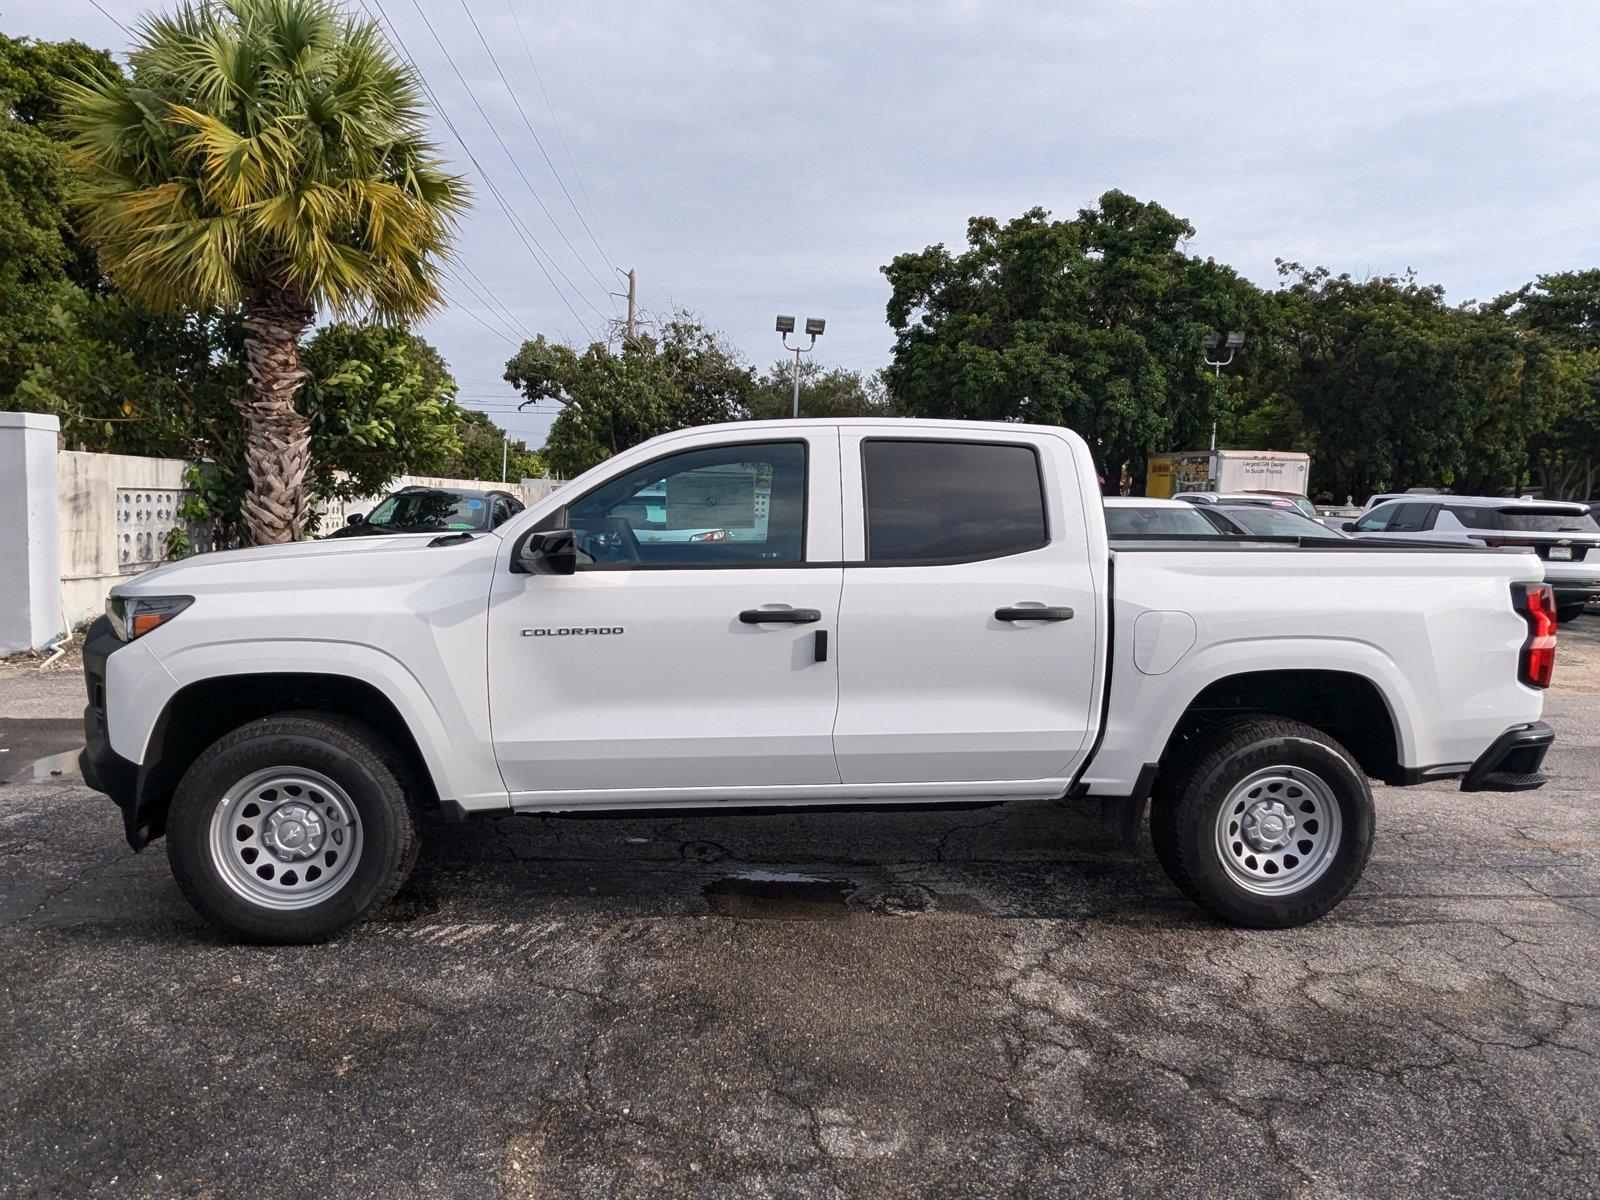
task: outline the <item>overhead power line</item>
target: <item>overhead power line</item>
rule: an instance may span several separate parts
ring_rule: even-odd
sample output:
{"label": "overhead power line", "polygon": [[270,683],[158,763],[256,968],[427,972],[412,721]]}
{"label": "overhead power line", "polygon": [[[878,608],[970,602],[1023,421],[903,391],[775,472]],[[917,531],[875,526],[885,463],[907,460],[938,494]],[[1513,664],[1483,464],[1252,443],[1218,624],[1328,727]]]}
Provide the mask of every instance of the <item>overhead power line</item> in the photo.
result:
{"label": "overhead power line", "polygon": [[[515,233],[559,298],[588,337],[594,338],[593,332],[556,282],[545,262],[546,258],[564,280],[565,275],[530,231],[526,232],[490,176],[483,167],[426,79],[395,24],[384,9],[381,0],[372,0],[378,11],[378,17],[374,17],[365,0],[357,0],[371,19],[380,20],[398,49],[414,71],[425,93],[433,103],[442,121],[465,153],[493,198],[506,216]],[[578,289],[567,280],[568,285],[576,294]]]}
{"label": "overhead power line", "polygon": [[131,35],[132,31],[120,20],[111,13],[97,0],[89,0],[93,7],[125,33]]}
{"label": "overhead power line", "polygon": [[[605,294],[608,285],[600,281],[573,245],[530,181],[451,54],[418,0],[410,1],[488,129],[528,191],[575,259]],[[603,321],[608,318],[571,281],[552,257],[552,264],[572,288]]]}
{"label": "overhead power line", "polygon": [[[521,339],[514,326],[507,323],[507,318],[468,281],[452,273],[446,272],[451,281],[471,293],[478,302],[494,319],[497,325],[491,325],[480,317],[479,321],[513,346],[520,346]],[[478,316],[468,310],[469,315]]]}
{"label": "overhead power line", "polygon": [[517,11],[515,0],[505,0],[516,27],[531,71],[539,88],[569,166],[594,223],[594,230],[598,234],[603,254],[607,262],[614,266],[615,262],[597,212],[580,174],[539,71]]}
{"label": "overhead power line", "polygon": [[477,295],[481,293],[495,310],[498,318],[503,321],[510,330],[522,340],[531,340],[534,336],[509,308],[465,262],[457,262],[452,265],[466,275],[469,279],[460,281]]}
{"label": "overhead power line", "polygon": [[[467,0],[461,0],[462,7],[508,94],[511,98],[524,124],[561,190],[601,259],[608,267],[612,265],[607,254],[577,206],[532,124],[516,91],[512,86],[476,19]],[[603,289],[609,291],[609,284],[601,284]]]}

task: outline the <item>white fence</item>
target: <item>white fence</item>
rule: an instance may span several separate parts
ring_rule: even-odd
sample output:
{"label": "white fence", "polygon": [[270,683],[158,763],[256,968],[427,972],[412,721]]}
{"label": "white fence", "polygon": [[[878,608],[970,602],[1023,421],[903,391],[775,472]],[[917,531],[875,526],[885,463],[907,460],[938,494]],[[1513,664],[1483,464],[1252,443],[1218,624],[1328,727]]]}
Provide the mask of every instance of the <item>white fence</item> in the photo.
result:
{"label": "white fence", "polygon": [[[59,451],[59,421],[53,416],[28,413],[0,413],[0,655],[41,646],[102,611],[109,588],[165,561],[168,534],[186,525],[179,513],[185,493],[184,477],[191,464],[182,460]],[[417,485],[504,489],[530,505],[559,487],[559,481],[535,478],[513,483],[403,476],[390,487]],[[330,532],[344,523],[349,513],[370,511],[380,496],[322,505],[321,532]],[[195,545],[208,544],[209,530],[186,528]]]}

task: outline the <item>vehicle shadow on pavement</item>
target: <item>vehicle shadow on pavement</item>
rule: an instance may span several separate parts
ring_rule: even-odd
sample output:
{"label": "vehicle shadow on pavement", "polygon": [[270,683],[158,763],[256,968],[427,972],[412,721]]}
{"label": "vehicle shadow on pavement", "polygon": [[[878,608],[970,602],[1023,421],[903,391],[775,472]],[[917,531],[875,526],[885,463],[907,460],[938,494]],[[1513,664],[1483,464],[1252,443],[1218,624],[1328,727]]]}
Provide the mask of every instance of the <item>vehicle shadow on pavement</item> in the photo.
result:
{"label": "vehicle shadow on pavement", "polygon": [[719,915],[743,919],[825,920],[864,916],[944,912],[979,917],[1068,918],[1122,913],[1148,920],[1154,908],[1183,923],[1207,923],[1170,885],[1154,860],[1146,835],[1130,846],[1102,833],[1098,804],[1070,802],[1009,803],[968,809],[667,815],[619,818],[509,816],[453,822],[432,814],[423,819],[421,856],[409,884],[377,920],[406,922],[447,912],[450,920],[504,920],[507,916],[590,906],[607,917]]}

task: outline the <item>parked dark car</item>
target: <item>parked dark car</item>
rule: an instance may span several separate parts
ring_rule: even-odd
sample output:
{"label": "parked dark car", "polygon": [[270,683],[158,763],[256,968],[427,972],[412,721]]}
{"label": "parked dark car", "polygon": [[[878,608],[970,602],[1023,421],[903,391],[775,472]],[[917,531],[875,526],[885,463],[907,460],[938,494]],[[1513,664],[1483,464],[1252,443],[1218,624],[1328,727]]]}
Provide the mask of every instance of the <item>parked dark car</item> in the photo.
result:
{"label": "parked dark car", "polygon": [[386,497],[367,514],[352,514],[344,527],[328,535],[333,538],[382,535],[469,532],[489,532],[523,509],[524,505],[510,492],[494,490],[449,489],[421,486],[405,487]]}

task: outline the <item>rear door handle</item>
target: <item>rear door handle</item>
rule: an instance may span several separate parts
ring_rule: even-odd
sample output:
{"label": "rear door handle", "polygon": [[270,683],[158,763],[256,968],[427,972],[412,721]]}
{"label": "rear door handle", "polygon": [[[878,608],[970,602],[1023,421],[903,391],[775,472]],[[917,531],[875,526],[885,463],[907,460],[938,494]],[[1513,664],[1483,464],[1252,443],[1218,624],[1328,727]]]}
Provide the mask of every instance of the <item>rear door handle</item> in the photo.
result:
{"label": "rear door handle", "polygon": [[1053,622],[1069,620],[1074,617],[1074,611],[1071,607],[1049,606],[1019,606],[998,608],[994,614],[996,619],[1008,622],[1034,621],[1045,622]]}
{"label": "rear door handle", "polygon": [[739,615],[739,622],[753,625],[769,623],[800,624],[815,623],[822,619],[821,610],[806,608],[787,608],[743,610]]}

